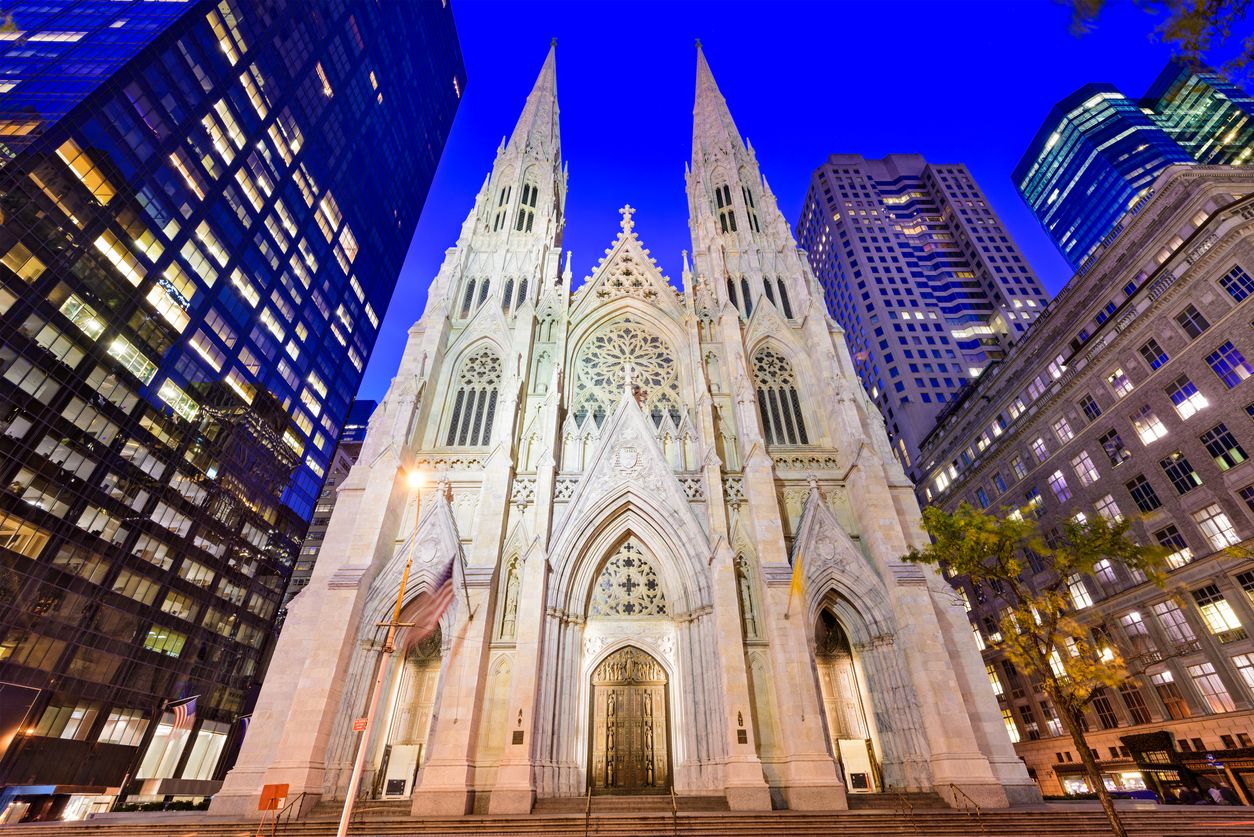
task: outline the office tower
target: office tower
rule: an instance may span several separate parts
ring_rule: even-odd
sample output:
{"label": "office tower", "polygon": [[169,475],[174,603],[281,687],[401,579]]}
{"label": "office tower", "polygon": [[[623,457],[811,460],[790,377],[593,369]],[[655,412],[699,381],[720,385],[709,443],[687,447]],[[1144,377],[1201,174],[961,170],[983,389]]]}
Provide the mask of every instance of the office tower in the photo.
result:
{"label": "office tower", "polygon": [[299,593],[309,582],[336,502],[339,488],[356,462],[364,440],[370,417],[378,405],[376,401],[359,399],[354,401],[346,418],[333,456],[327,468],[326,479],[319,494],[308,529],[301,546],[299,556],[292,571],[282,605],[284,609],[293,597]]}
{"label": "office tower", "polygon": [[919,155],[891,155],[876,161],[853,155],[833,155],[814,172],[797,227],[798,237],[821,284],[831,316],[843,327],[859,378],[884,417],[895,455],[912,475],[920,441],[931,428],[937,413],[992,361],[1002,357],[1008,345],[1018,340],[1047,303],[1046,292],[964,165],[929,163]]}
{"label": "office tower", "polygon": [[296,3],[267,0],[169,3],[44,0],[5,4],[13,26],[0,37],[1,106],[11,156],[0,171],[0,522],[5,606],[0,615],[0,680],[22,689],[3,726],[22,729],[0,760],[0,778],[14,794],[33,784],[32,805],[65,805],[65,793],[49,800],[46,785],[74,786],[75,807],[139,774],[130,789],[161,797],[170,781],[191,797],[212,789],[220,754],[247,708],[298,545],[385,310],[465,82],[451,10],[441,3]]}
{"label": "office tower", "polygon": [[1254,162],[1254,98],[1210,70],[1189,68],[1172,61],[1140,100],[1134,101],[1109,84],[1087,84],[1053,107],[1013,173],[1014,185],[1064,257],[1077,270],[1087,269],[1093,259],[1123,228],[1125,215],[1136,212],[1165,168],[1173,164],[1248,165]]}
{"label": "office tower", "polygon": [[[1114,645],[1128,663],[1131,678],[1096,695],[1087,715],[1088,740],[1109,783],[1123,790],[1217,781],[1235,788],[1247,804],[1254,799],[1254,781],[1241,764],[1252,745],[1249,715],[1254,704],[1254,561],[1249,550],[1254,534],[1254,428],[1254,338],[1249,331],[1254,305],[1254,168],[1187,166],[1169,168],[1124,235],[1137,246],[1105,250],[1086,274],[1075,276],[1013,353],[950,406],[923,447],[919,499],[952,511],[960,503],[1036,517],[1045,536],[1073,520],[1131,518],[1131,537],[1168,548],[1166,583],[1161,588],[1116,562],[1100,561],[1093,575],[1068,580],[1075,618]],[[952,582],[966,593],[971,621],[1016,748],[1047,794],[1088,790],[1080,760],[1051,703],[998,649],[998,624],[1006,604],[993,589],[960,577]],[[1029,553],[1025,581],[1051,583],[1049,567]]]}

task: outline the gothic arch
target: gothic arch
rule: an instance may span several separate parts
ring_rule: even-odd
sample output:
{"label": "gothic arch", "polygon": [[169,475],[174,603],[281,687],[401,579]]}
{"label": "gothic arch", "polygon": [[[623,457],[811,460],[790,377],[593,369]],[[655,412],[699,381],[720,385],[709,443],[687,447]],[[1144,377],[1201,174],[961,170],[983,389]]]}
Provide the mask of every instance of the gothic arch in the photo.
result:
{"label": "gothic arch", "polygon": [[764,341],[749,355],[750,367],[760,420],[767,445],[806,445],[815,443],[820,424],[811,420],[807,429],[806,417],[816,414],[810,403],[812,399],[802,397],[796,360],[774,340]]}
{"label": "gothic arch", "polygon": [[[427,422],[426,432],[430,438],[421,441],[420,446],[427,448],[444,447],[455,407],[459,388],[458,378],[471,360],[488,349],[495,356],[500,366],[498,389],[498,399],[506,393],[505,385],[510,378],[506,364],[509,355],[506,348],[497,337],[476,327],[473,331],[464,332],[459,341],[460,345],[453,348],[439,372],[437,387],[432,391],[439,394],[430,406],[432,421]],[[496,317],[500,318],[500,312],[496,311]],[[486,307],[495,310],[495,306]]]}

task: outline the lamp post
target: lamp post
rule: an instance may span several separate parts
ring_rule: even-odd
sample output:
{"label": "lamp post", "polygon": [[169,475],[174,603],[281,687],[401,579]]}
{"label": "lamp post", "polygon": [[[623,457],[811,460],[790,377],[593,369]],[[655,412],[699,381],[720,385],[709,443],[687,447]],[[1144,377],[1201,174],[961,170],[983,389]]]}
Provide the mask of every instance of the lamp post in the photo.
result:
{"label": "lamp post", "polygon": [[[417,497],[413,530],[392,616],[389,622],[379,624],[388,628],[380,654],[374,679],[368,701],[364,727],[359,730],[354,764],[342,811],[336,837],[346,837],[361,780],[370,732],[373,724],[387,668],[388,659],[395,649],[394,644],[398,628],[411,626],[399,621],[408,577],[411,570],[421,507],[421,497],[420,492]],[[406,479],[410,489],[419,492],[425,481],[424,475],[416,469],[408,472]]]}

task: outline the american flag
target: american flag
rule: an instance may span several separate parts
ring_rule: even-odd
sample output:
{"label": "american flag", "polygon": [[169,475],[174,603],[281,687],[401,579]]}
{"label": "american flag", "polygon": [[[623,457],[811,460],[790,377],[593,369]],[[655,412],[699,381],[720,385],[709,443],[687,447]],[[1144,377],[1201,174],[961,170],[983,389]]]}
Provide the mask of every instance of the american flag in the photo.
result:
{"label": "american flag", "polygon": [[439,577],[434,581],[431,592],[421,598],[412,619],[413,628],[412,641],[421,640],[436,630],[440,619],[451,603],[454,597],[454,589],[453,574],[456,555],[448,563]]}
{"label": "american flag", "polygon": [[195,723],[197,695],[186,699],[170,707],[170,711],[175,715],[171,731],[190,730]]}

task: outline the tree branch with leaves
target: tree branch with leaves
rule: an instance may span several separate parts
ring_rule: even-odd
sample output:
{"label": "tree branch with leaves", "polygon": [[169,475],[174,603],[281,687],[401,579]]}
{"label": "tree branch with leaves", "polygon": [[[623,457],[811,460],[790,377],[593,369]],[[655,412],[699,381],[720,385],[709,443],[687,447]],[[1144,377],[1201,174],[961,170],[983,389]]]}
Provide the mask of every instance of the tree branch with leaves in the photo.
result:
{"label": "tree branch with leaves", "polygon": [[[1129,520],[1069,521],[1046,539],[1036,521],[1019,510],[1003,510],[1000,517],[964,503],[951,513],[932,506],[924,510],[923,523],[934,541],[928,548],[911,550],[905,560],[943,566],[952,574],[967,576],[973,584],[984,584],[995,591],[1003,606],[999,620],[1000,640],[992,643],[1021,672],[1038,683],[1055,707],[1062,723],[1077,748],[1091,787],[1096,791],[1116,836],[1127,837],[1084,735],[1084,709],[1104,687],[1116,688],[1130,677],[1124,659],[1102,631],[1095,631],[1077,618],[1069,587],[1082,577],[1094,575],[1100,562],[1120,563],[1161,587],[1165,578],[1165,547],[1140,545],[1129,536]],[[1044,571],[1034,573],[1026,556],[1039,556]]]}

